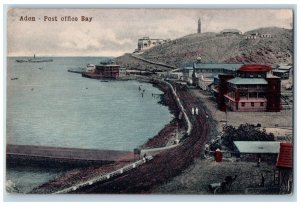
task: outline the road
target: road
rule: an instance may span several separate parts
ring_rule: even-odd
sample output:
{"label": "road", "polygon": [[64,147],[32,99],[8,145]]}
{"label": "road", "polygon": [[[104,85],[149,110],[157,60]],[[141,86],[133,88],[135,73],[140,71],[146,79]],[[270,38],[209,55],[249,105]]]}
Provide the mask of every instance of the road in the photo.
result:
{"label": "road", "polygon": [[[188,90],[177,88],[177,92],[191,120],[193,127],[190,135],[185,140],[182,145],[169,150],[164,151],[159,154],[151,161],[147,164],[142,165],[135,170],[130,172],[125,175],[104,183],[87,186],[75,191],[74,193],[118,193],[116,194],[125,193],[151,193],[151,189],[158,185],[166,182],[172,178],[178,175],[200,157],[203,152],[205,143],[208,139],[209,133],[214,127],[214,123],[210,116],[207,117],[206,111],[200,101]],[[198,107],[199,111],[199,115],[192,115],[190,111],[192,107]]]}

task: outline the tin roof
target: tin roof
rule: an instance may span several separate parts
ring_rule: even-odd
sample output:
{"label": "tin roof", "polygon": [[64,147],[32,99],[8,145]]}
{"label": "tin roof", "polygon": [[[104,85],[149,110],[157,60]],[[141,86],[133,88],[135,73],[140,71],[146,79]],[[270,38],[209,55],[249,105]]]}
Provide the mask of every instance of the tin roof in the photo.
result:
{"label": "tin roof", "polygon": [[284,70],[274,69],[271,71],[279,73],[289,73],[289,71],[288,70]]}
{"label": "tin roof", "polygon": [[255,84],[260,85],[266,85],[268,84],[266,80],[262,78],[246,78],[236,77],[227,81],[229,82],[229,83],[241,85],[251,85]]}
{"label": "tin roof", "polygon": [[280,143],[280,149],[279,154],[277,160],[276,167],[291,168],[293,167],[293,147],[291,143]]}
{"label": "tin roof", "polygon": [[189,70],[193,70],[193,66],[188,66],[184,67],[184,69]]}
{"label": "tin roof", "polygon": [[120,67],[120,65],[116,64],[99,64],[95,66],[108,67]]}
{"label": "tin roof", "polygon": [[235,146],[236,146],[240,153],[270,153],[274,154],[279,153],[280,143],[281,142],[267,141],[234,141]]}
{"label": "tin roof", "polygon": [[277,68],[278,69],[285,70],[289,70],[294,66],[288,65],[278,64],[280,65],[277,65],[276,69]]}
{"label": "tin roof", "polygon": [[243,64],[215,64],[211,63],[213,64],[207,63],[194,63],[194,65],[193,65],[195,69],[222,69],[234,71],[238,70]]}

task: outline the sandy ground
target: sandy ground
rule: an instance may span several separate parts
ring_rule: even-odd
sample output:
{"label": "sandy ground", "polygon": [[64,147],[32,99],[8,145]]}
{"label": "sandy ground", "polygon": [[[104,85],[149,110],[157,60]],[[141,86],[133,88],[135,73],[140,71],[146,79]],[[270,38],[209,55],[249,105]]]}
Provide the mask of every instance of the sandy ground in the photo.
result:
{"label": "sandy ground", "polygon": [[[151,191],[154,193],[171,194],[213,194],[213,192],[208,189],[208,185],[213,183],[222,182],[226,176],[232,176],[237,175],[237,179],[232,186],[232,191],[226,193],[231,194],[269,194],[276,193],[273,189],[277,186],[274,183],[274,176],[275,162],[267,163],[262,163],[261,167],[257,167],[255,162],[243,162],[233,158],[227,159],[220,163],[215,162],[213,158],[207,159],[199,159],[192,165],[178,176],[170,180],[168,183],[158,186]],[[267,132],[271,132],[278,136],[292,135],[293,121],[293,110],[286,110],[279,112],[227,112],[227,122],[229,125],[238,126],[245,123],[256,124],[260,123],[265,128]],[[219,132],[222,131],[222,128],[226,119],[225,113],[218,110],[216,103],[212,96],[202,91],[194,89],[191,93],[198,97],[205,107],[209,110],[210,114],[217,123],[217,128]],[[261,188],[261,173],[265,178],[265,186]]]}
{"label": "sandy ground", "polygon": [[193,90],[193,94],[201,99],[201,100],[206,106],[210,111],[212,116],[218,123],[218,131],[222,130],[223,125],[227,119],[227,124],[237,127],[241,124],[247,123],[256,125],[260,123],[262,127],[269,128],[283,128],[291,130],[293,125],[293,110],[284,110],[280,112],[235,112],[227,111],[227,118],[225,112],[218,110],[216,102],[211,95],[205,92],[204,92],[197,89]]}
{"label": "sandy ground", "polygon": [[[157,187],[152,191],[153,193],[170,194],[213,194],[213,192],[208,189],[209,184],[215,183],[222,182],[226,176],[232,176],[237,175],[237,179],[233,182],[231,191],[225,194],[245,194],[246,188],[255,188],[255,191],[261,192],[265,194],[271,193],[270,189],[274,187],[273,177],[274,173],[274,165],[270,165],[266,163],[262,163],[258,168],[255,162],[236,162],[232,159],[233,163],[229,160],[221,162],[215,162],[214,159],[198,159],[197,161],[180,175],[174,178],[169,182],[163,185]],[[264,187],[260,187],[261,181],[261,173],[265,178]]]}

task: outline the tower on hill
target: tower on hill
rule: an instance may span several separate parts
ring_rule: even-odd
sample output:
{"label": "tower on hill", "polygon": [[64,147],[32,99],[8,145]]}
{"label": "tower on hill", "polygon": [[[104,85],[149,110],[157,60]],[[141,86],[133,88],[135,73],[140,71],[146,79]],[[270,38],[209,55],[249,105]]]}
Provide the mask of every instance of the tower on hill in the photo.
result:
{"label": "tower on hill", "polygon": [[199,17],[198,22],[198,28],[197,33],[201,33],[201,19]]}

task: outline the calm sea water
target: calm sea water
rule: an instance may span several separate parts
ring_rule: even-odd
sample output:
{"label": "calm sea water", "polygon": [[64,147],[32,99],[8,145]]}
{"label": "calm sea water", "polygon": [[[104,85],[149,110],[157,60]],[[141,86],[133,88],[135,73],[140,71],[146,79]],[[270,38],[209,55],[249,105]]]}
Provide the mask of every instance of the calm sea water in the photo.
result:
{"label": "calm sea water", "polygon": [[[159,99],[152,97],[152,93],[161,94],[162,92],[150,84],[133,81],[114,81],[104,82],[97,80],[83,78],[80,74],[70,73],[66,70],[85,66],[89,63],[97,64],[104,58],[88,57],[55,57],[53,62],[35,63],[17,63],[15,58],[8,58],[7,85],[7,135],[6,142],[10,144],[51,146],[81,148],[127,150],[131,151],[138,146],[146,142],[148,138],[157,134],[172,118],[168,108],[158,103]],[[11,178],[14,183],[31,175],[39,175],[39,180],[47,181],[57,174],[57,170],[53,173],[33,170],[25,171],[21,169],[8,169],[7,179]],[[138,89],[140,85],[145,92],[142,98]],[[41,181],[36,181],[32,177],[32,184],[39,185]],[[11,78],[19,78],[12,81]],[[28,179],[26,185],[30,184]]]}

